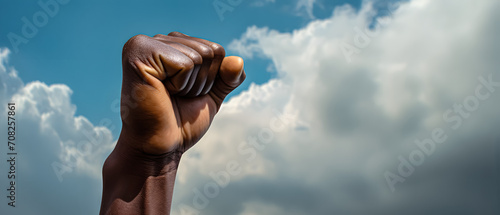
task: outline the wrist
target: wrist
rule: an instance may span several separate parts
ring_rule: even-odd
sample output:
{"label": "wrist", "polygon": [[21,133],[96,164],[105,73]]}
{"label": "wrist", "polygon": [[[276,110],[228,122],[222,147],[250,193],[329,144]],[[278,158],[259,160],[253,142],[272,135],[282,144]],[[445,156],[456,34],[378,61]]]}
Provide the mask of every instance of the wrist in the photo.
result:
{"label": "wrist", "polygon": [[106,160],[103,169],[103,196],[101,208],[101,214],[169,214],[176,174],[182,153],[178,151],[157,155],[147,154],[130,145],[133,140],[121,135],[115,148]]}
{"label": "wrist", "polygon": [[122,134],[119,139],[114,149],[107,159],[103,169],[103,173],[114,170],[112,172],[119,173],[115,170],[118,170],[120,174],[132,174],[140,177],[159,176],[177,170],[180,160],[182,156],[182,152],[178,150],[161,154],[151,154],[144,152],[139,147],[133,147],[134,144],[139,145],[145,143],[139,143],[133,138],[131,138],[126,135]]}

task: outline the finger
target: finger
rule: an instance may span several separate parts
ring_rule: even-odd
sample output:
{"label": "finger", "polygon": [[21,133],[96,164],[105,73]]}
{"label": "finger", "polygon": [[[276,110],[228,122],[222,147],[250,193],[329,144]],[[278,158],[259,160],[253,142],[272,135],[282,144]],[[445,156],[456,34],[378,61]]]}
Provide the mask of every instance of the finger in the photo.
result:
{"label": "finger", "polygon": [[206,83],[201,93],[203,95],[208,93],[212,87],[218,71],[223,60],[225,56],[225,52],[224,48],[220,45],[216,43],[206,40],[199,38],[193,37],[183,34],[179,32],[173,32],[169,33],[169,37],[170,36],[188,39],[196,41],[204,44],[212,48],[214,54],[212,64],[209,70]]}
{"label": "finger", "polygon": [[153,77],[162,81],[168,77],[172,77],[184,73],[191,73],[194,67],[194,64],[192,60],[184,54],[178,50],[161,42],[144,35],[138,35],[133,37],[124,45],[123,56],[123,64],[124,72],[134,71],[138,72],[139,76],[145,78]]}
{"label": "finger", "polygon": [[245,79],[246,75],[243,68],[244,67],[244,63],[242,58],[234,56],[230,56],[224,58],[221,64],[220,69],[209,94],[215,102],[219,109],[221,105],[226,96],[242,83]]}
{"label": "finger", "polygon": [[197,64],[201,64],[203,59],[202,60],[202,56],[195,50],[190,47],[185,45],[181,43],[170,41],[163,38],[157,37],[153,37],[153,39],[155,39],[168,45],[178,50],[184,54],[192,60],[195,65]]}
{"label": "finger", "polygon": [[198,42],[189,38],[184,38],[180,37],[168,36],[159,34],[154,37],[159,38],[164,40],[169,41],[180,43],[189,47],[197,51],[202,57],[203,61],[200,69],[196,76],[192,76],[188,86],[182,92],[178,93],[184,95],[191,97],[197,96],[201,94],[204,88],[207,81],[209,75],[214,54],[213,50],[208,46],[203,43]]}
{"label": "finger", "polygon": [[154,36],[154,38],[168,41],[175,42],[185,45],[193,49],[199,53],[203,58],[203,59],[208,58],[213,58],[214,54],[212,49],[208,46],[195,40],[190,40],[192,39],[178,37],[170,36],[159,34],[158,34]]}
{"label": "finger", "polygon": [[191,89],[198,74],[200,69],[200,65],[195,65],[192,70],[188,73],[188,72],[183,73],[179,73],[176,75],[169,78],[165,79],[164,83],[167,89],[171,95],[180,96],[185,96],[187,92]]}
{"label": "finger", "polygon": [[200,66],[203,61],[201,55],[195,50],[183,44],[175,42],[170,41],[163,38],[157,37],[153,38],[168,45],[180,51],[190,58],[191,58],[195,65],[193,71],[190,73],[184,73],[173,76],[165,80],[165,85],[169,91],[172,95],[183,96],[189,91],[195,83],[196,78],[200,70]]}
{"label": "finger", "polygon": [[201,94],[201,92],[207,81],[207,75],[210,68],[211,63],[212,65],[212,60],[210,59],[205,59],[201,66],[200,70],[195,78],[194,83],[191,88],[187,91],[186,96],[191,97],[195,97]]}

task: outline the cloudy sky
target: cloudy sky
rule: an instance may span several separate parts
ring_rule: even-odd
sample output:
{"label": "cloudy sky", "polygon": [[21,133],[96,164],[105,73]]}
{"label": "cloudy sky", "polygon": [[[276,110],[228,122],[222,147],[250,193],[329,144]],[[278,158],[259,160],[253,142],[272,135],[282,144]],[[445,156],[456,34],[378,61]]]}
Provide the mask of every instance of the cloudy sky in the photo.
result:
{"label": "cloudy sky", "polygon": [[[203,139],[183,156],[176,180],[172,214],[234,215],[375,214],[500,214],[500,119],[498,112],[500,105],[500,25],[499,0],[328,1],[324,0],[186,1],[84,1],[42,0],[39,2],[3,2],[0,11],[0,118],[1,130],[6,131],[7,103],[16,102],[17,137],[16,180],[16,209],[7,205],[10,200],[4,197],[0,204],[0,214],[98,214],[101,195],[101,165],[113,148],[121,127],[118,106],[121,82],[121,46],[132,36],[140,33],[150,35],[179,31],[218,42],[224,46],[228,54],[243,56],[248,77],[240,88],[231,94]],[[0,184],[2,196],[8,196],[7,134],[1,131],[0,161]]]}

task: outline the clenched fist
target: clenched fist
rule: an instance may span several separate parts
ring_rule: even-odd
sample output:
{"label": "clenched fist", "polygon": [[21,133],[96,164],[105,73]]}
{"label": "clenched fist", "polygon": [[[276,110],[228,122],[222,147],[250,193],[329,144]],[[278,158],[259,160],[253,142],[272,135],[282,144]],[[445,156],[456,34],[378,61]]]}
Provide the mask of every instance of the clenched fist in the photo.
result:
{"label": "clenched fist", "polygon": [[122,98],[131,98],[131,101],[122,100],[122,105],[128,107],[129,112],[122,112],[123,131],[133,138],[141,141],[130,146],[149,154],[163,154],[174,150],[185,151],[196,143],[205,133],[223,101],[226,95],[242,83],[246,76],[243,70],[243,60],[238,57],[225,57],[224,48],[218,44],[205,40],[188,36],[177,32],[173,32],[168,35],[158,35],[151,37],[140,35],[131,38],[125,45],[123,51],[123,77]]}
{"label": "clenched fist", "polygon": [[123,127],[116,147],[106,160],[103,169],[103,194],[100,214],[169,214],[176,171],[182,154],[191,147],[205,134],[224,99],[229,93],[242,83],[246,76],[243,70],[243,60],[238,57],[225,57],[224,48],[218,44],[198,38],[192,37],[176,32],[165,35],[157,35],[153,37],[142,35],[133,36],[124,46],[122,59],[123,73],[121,108]]}

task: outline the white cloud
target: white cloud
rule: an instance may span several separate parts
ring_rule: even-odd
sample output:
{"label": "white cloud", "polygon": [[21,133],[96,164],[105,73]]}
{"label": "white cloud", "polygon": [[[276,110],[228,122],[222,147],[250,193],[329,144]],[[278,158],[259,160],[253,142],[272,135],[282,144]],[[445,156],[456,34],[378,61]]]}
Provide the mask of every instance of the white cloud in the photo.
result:
{"label": "white cloud", "polygon": [[[370,37],[368,41],[360,41],[358,30],[365,31],[375,13],[368,1],[358,12],[349,6],[338,7],[330,18],[311,22],[303,28],[286,34],[269,28],[249,27],[245,33],[231,44],[232,49],[247,57],[263,57],[271,59],[279,77],[261,85],[252,85],[249,90],[233,98],[224,105],[208,133],[183,159],[179,173],[174,202],[174,210],[187,205],[193,207],[194,189],[203,190],[213,180],[210,175],[226,169],[226,164],[234,161],[241,165],[242,173],[231,177],[231,182],[213,199],[208,198],[209,204],[200,214],[261,214],[265,211],[280,214],[495,214],[497,198],[492,190],[499,178],[495,170],[495,158],[498,154],[498,139],[500,88],[488,99],[480,101],[478,110],[471,111],[458,130],[451,129],[452,123],[443,121],[443,114],[454,105],[466,101],[480,83],[478,77],[487,78],[490,73],[494,80],[500,81],[499,63],[495,56],[500,56],[499,49],[500,16],[491,8],[498,8],[500,1],[420,1],[416,0],[401,5],[383,25],[378,26],[378,35]],[[383,176],[386,171],[397,172],[399,155],[406,157],[419,148],[412,142],[431,137],[434,128],[443,128],[448,138],[445,143],[436,145],[435,152],[402,183],[396,184],[396,192],[392,193]],[[359,49],[348,63],[341,44],[348,44]],[[240,150],[250,148],[249,139],[256,139],[261,145],[254,147],[255,154]],[[285,127],[278,128],[273,124],[282,115],[286,116]],[[372,35],[375,28],[364,34]]]}
{"label": "white cloud", "polygon": [[[27,84],[12,97],[17,106],[17,112],[21,120],[26,121],[30,121],[34,124],[38,124],[36,129],[41,133],[38,135],[50,135],[56,141],[52,142],[42,143],[56,150],[60,150],[59,159],[55,159],[54,162],[58,163],[75,171],[90,175],[96,179],[101,179],[101,174],[102,164],[105,153],[109,153],[113,144],[113,138],[110,130],[105,127],[99,126],[94,126],[89,120],[82,116],[75,116],[76,110],[76,106],[71,103],[71,97],[72,91],[68,86],[61,84],[47,85],[39,81],[35,81]],[[70,173],[58,172],[63,170],[57,169],[54,173],[63,179],[65,174]]]}
{"label": "white cloud", "polygon": [[313,13],[314,5],[316,2],[316,0],[298,0],[296,8],[296,10],[301,11],[301,10],[305,11],[305,12],[308,17],[308,18],[313,19],[315,18]]}
{"label": "white cloud", "polygon": [[8,66],[8,57],[10,53],[9,49],[5,49],[0,48],[0,85],[1,83],[0,90],[0,100],[4,105],[10,97],[9,96],[16,92],[19,88],[23,86],[23,84],[20,78],[18,77],[17,72],[15,69]]}
{"label": "white cloud", "polygon": [[[2,114],[1,120],[6,123],[6,102],[16,102],[16,124],[17,132],[16,149],[19,154],[17,158],[17,164],[18,207],[13,210],[9,208],[1,211],[10,214],[90,214],[98,212],[100,200],[101,174],[102,163],[114,144],[111,131],[105,127],[93,125],[89,120],[82,116],[75,116],[76,107],[71,101],[72,90],[68,86],[61,84],[50,85],[37,81],[24,84],[13,67],[8,64],[9,49],[0,49],[0,74]],[[7,177],[1,177],[0,184],[8,184]],[[6,153],[1,153],[0,158],[7,160]],[[1,139],[6,139],[3,133]]]}

